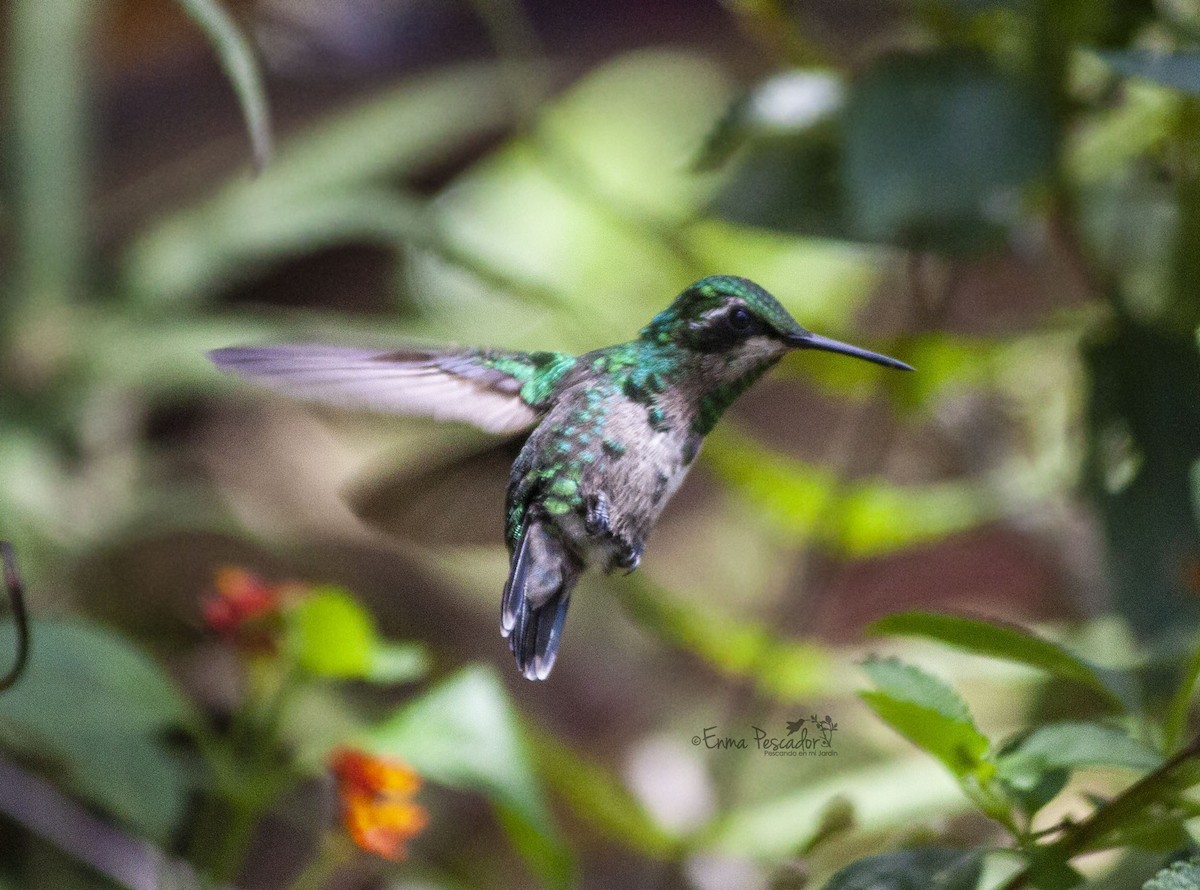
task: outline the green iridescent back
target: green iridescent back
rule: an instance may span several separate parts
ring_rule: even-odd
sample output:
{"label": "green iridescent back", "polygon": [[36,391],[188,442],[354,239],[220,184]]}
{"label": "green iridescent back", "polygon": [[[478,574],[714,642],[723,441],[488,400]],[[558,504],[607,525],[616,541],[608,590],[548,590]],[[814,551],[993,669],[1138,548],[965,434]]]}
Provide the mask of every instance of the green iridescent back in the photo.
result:
{"label": "green iridescent back", "polygon": [[544,407],[552,397],[558,384],[577,362],[576,357],[565,353],[543,351],[527,353],[485,349],[468,352],[469,359],[483,367],[507,375],[520,383],[520,397],[526,404],[536,408]]}
{"label": "green iridescent back", "polygon": [[650,426],[660,431],[665,429],[665,415],[658,401],[672,381],[677,365],[659,345],[643,340],[636,340],[592,352],[578,358],[574,366],[587,375],[589,384],[580,401],[556,430],[553,445],[536,467],[532,463],[532,454],[523,453],[513,468],[506,528],[506,535],[511,545],[519,539],[530,498],[538,493],[543,509],[552,516],[585,510],[580,485],[585,473],[599,460],[618,460],[625,454],[626,445],[604,434],[608,413],[615,399],[626,399],[645,405]]}

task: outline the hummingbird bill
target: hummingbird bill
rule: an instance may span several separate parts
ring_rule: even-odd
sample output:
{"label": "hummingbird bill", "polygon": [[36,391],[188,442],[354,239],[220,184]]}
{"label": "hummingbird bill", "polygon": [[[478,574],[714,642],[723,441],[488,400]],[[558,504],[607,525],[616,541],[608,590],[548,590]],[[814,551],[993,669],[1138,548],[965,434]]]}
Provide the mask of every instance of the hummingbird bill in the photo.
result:
{"label": "hummingbird bill", "polygon": [[811,349],[840,353],[891,368],[913,370],[904,362],[811,332],[800,326],[771,294],[746,278],[713,275],[688,286],[632,340],[580,355],[481,348],[403,348],[387,351],[320,345],[233,346],[208,353],[218,367],[285,394],[338,406],[467,423],[493,434],[526,437],[509,477],[503,527],[511,564],[501,599],[501,630],[523,675],[532,680],[546,680],[557,657],[572,591],[585,569],[632,572],[639,565],[650,530],[693,464],[705,437],[732,403],[790,350]]}

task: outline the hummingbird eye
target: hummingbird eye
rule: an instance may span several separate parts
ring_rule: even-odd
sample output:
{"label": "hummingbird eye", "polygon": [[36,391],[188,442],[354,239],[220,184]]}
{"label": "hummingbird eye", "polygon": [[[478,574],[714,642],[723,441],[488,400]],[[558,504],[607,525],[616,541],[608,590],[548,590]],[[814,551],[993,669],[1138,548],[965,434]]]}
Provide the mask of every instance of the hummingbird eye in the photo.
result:
{"label": "hummingbird eye", "polygon": [[727,314],[726,320],[729,327],[735,332],[740,334],[749,331],[753,323],[753,319],[751,314],[748,309],[742,306],[733,306]]}

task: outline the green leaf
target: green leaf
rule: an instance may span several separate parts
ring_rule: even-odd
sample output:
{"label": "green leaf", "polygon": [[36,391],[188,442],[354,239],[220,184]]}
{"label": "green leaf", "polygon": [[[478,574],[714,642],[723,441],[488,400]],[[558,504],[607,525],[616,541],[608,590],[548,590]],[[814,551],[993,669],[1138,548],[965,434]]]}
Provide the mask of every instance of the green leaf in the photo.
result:
{"label": "green leaf", "polygon": [[882,764],[874,763],[808,782],[776,797],[745,804],[721,817],[704,839],[706,847],[725,853],[767,862],[791,861],[821,836],[827,812],[833,799],[845,800],[853,810],[856,832],[866,836],[902,832],[929,819],[942,820],[966,812],[970,804],[959,786],[940,764],[929,758],[906,758]]}
{"label": "green leaf", "polygon": [[496,804],[496,814],[501,826],[517,851],[546,885],[553,887],[569,888],[575,886],[573,861],[570,854],[557,838],[540,831],[518,812],[502,804]]}
{"label": "green leaf", "polygon": [[1158,872],[1155,877],[1144,885],[1143,890],[1200,890],[1200,859],[1194,858],[1188,861],[1174,863]]}
{"label": "green leaf", "polygon": [[960,483],[943,483],[920,486],[897,486],[876,480],[842,482],[827,470],[771,451],[752,439],[719,427],[707,440],[702,458],[735,490],[752,502],[765,522],[789,542],[801,542],[816,539],[832,549],[857,558],[878,555],[937,540],[976,526],[997,514],[995,503],[979,496],[971,487]]}
{"label": "green leaf", "polygon": [[372,618],[346,590],[335,587],[318,587],[286,613],[288,651],[301,668],[316,676],[344,678],[361,678],[371,675],[378,642]]}
{"label": "green leaf", "polygon": [[787,138],[777,137],[756,141],[735,165],[726,182],[707,208],[711,214],[732,223],[819,238],[846,240],[853,236],[848,220],[840,174],[841,160],[838,145],[830,133],[813,132]]}
{"label": "green leaf", "polygon": [[460,789],[478,792],[491,800],[506,821],[517,820],[515,830],[533,832],[541,839],[536,842],[521,834],[527,853],[535,842],[541,852],[530,859],[530,864],[545,874],[548,864],[542,855],[547,848],[553,850],[552,883],[568,885],[572,857],[558,837],[532,766],[529,750],[519,730],[517,717],[499,680],[490,668],[470,667],[448,678],[365,734],[360,741],[366,749],[403,759],[429,780]]}
{"label": "green leaf", "polygon": [[867,659],[862,666],[873,682],[878,686],[880,691],[895,699],[919,705],[950,720],[971,721],[969,710],[965,702],[956,691],[939,679],[910,664],[905,663],[895,658],[881,658],[873,657]]}
{"label": "green leaf", "polygon": [[339,114],[288,140],[268,169],[253,181],[235,180],[213,199],[169,217],[135,241],[123,260],[124,288],[145,304],[196,300],[282,257],[356,238],[391,244],[417,236],[432,238],[433,228],[422,203],[395,192],[390,186],[399,179],[443,158],[455,146],[499,127],[512,116],[503,96],[504,85],[494,65],[464,65],[409,80],[357,108]]}
{"label": "green leaf", "polygon": [[406,643],[400,644],[378,641],[371,651],[369,668],[366,678],[372,682],[383,684],[399,684],[411,682],[424,676],[429,671],[429,657],[426,647],[418,643]]}
{"label": "green leaf", "polygon": [[836,76],[827,72],[810,70],[792,70],[769,78],[730,104],[725,114],[709,134],[694,163],[694,168],[700,171],[712,170],[724,164],[735,151],[748,140],[774,136],[789,136],[805,132],[833,118],[841,107],[843,100],[843,87]]}
{"label": "green leaf", "polygon": [[975,890],[982,871],[983,851],[930,847],[886,853],[861,859],[838,871],[825,886],[825,890]]}
{"label": "green leaf", "polygon": [[1200,398],[1179,382],[1200,379],[1200,356],[1192,336],[1124,319],[1113,325],[1103,339],[1092,341],[1084,351],[1088,378],[1086,485],[1101,520],[1114,605],[1140,639],[1159,639],[1169,632],[1193,634],[1200,609],[1183,554],[1200,552],[1200,519],[1193,514],[1192,467],[1200,457]]}
{"label": "green leaf", "polygon": [[915,667],[893,659],[872,659],[866,660],[863,666],[880,691],[860,692],[860,697],[878,716],[911,742],[937,758],[958,777],[981,776],[990,744],[975,726],[966,705],[954,690],[939,680]]}
{"label": "green leaf", "polygon": [[1084,883],[1084,877],[1066,861],[1052,855],[1042,855],[1036,851],[1029,866],[1029,885],[1042,890],[1069,890]]}
{"label": "green leaf", "polygon": [[1020,791],[1030,791],[1042,782],[1047,773],[1089,766],[1118,766],[1141,771],[1151,770],[1160,765],[1163,758],[1119,729],[1099,724],[1076,722],[1064,722],[1040,727],[1001,754],[996,761],[998,778]]}
{"label": "green leaf", "polygon": [[960,615],[913,610],[887,616],[872,623],[868,629],[871,634],[918,637],[935,640],[972,653],[1027,665],[1055,676],[1084,684],[1119,706],[1128,707],[1122,696],[1127,694],[1128,686],[1120,684],[1114,674],[1091,664],[1060,645],[1044,639],[1018,626]]}
{"label": "green leaf", "polygon": [[1092,845],[1092,849],[1129,848],[1167,853],[1191,847],[1192,839],[1186,827],[1187,817],[1174,813],[1151,809],[1137,818],[1126,822]]}
{"label": "green leaf", "polygon": [[[0,697],[0,738],[6,747],[53,766],[56,782],[92,801],[154,839],[163,841],[178,824],[189,795],[200,780],[188,762],[165,743],[166,732],[191,726],[200,718],[156,664],[113,634],[95,627],[36,620],[32,625],[32,646],[27,670],[21,681]],[[12,625],[1,625],[0,652],[12,651]]]}
{"label": "green leaf", "polygon": [[271,126],[265,91],[258,61],[250,44],[226,10],[215,0],[176,0],[205,33],[217,54],[222,68],[232,83],[240,104],[251,141],[255,166],[261,171],[267,164],[271,155]]}
{"label": "green leaf", "polygon": [[711,170],[726,163],[744,144],[747,148],[709,209],[713,214],[732,222],[810,236],[845,238],[849,236],[841,177],[840,149],[836,136],[836,119],[845,96],[841,82],[829,73],[817,71],[792,71],[769,79],[732,104],[708,138],[694,166],[699,170]]}
{"label": "green leaf", "polygon": [[36,311],[61,310],[65,315],[80,304],[88,292],[92,245],[88,209],[93,158],[91,148],[94,66],[80,63],[95,44],[97,23],[105,15],[101,5],[67,0],[21,0],[7,4],[5,24],[6,162],[11,187],[7,189],[3,208],[5,227],[12,233],[5,263],[9,275],[4,310],[7,325]]}
{"label": "green leaf", "polygon": [[852,221],[862,238],[950,252],[979,249],[994,240],[1012,220],[1020,190],[1044,176],[1052,165],[1057,137],[1052,116],[1038,94],[980,57],[949,50],[921,55],[899,55],[882,58],[852,88],[844,113],[843,134],[845,180]]}
{"label": "green leaf", "polygon": [[[1005,789],[1008,797],[1015,801],[1023,812],[1030,817],[1037,813],[1052,800],[1059,795],[1069,782],[1071,774],[1067,769],[1053,769],[1042,772],[1028,782],[1018,785],[1006,782]],[[1004,776],[998,776],[1003,782]]]}
{"label": "green leaf", "polygon": [[725,674],[752,679],[764,694],[781,701],[796,701],[828,689],[831,667],[828,653],[816,644],[788,640],[777,636],[761,625],[714,612],[697,605],[680,603],[672,594],[651,584],[639,576],[633,576],[622,587],[621,602],[634,620],[655,635],[700,657]]}
{"label": "green leaf", "polygon": [[650,818],[642,806],[618,779],[601,765],[573,749],[548,732],[539,732],[533,735],[533,745],[538,768],[549,784],[568,804],[578,818],[601,832],[646,856],[666,861],[679,854],[679,843]]}
{"label": "green leaf", "polygon": [[856,826],[854,807],[848,798],[839,796],[831,799],[821,811],[817,828],[810,840],[805,843],[799,853],[804,856],[809,856],[819,847],[853,830]]}
{"label": "green leaf", "polygon": [[1194,50],[1167,52],[1140,49],[1100,52],[1100,57],[1115,71],[1124,76],[1142,78],[1190,94],[1200,94],[1200,51]]}

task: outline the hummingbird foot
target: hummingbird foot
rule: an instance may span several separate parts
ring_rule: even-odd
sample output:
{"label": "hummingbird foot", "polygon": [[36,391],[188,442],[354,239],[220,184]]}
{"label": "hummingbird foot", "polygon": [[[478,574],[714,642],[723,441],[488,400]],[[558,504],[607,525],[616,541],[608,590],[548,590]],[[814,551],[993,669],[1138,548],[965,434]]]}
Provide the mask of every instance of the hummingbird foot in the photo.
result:
{"label": "hummingbird foot", "polygon": [[631,544],[614,538],[618,545],[611,559],[609,567],[610,572],[621,568],[627,576],[639,566],[644,547],[643,543]]}
{"label": "hummingbird foot", "polygon": [[607,568],[608,573],[621,568],[627,575],[635,570],[640,563],[643,549],[643,542],[633,543],[624,538],[613,529],[610,519],[608,499],[602,490],[587,498],[584,524],[585,530],[589,536],[606,541],[611,554]]}
{"label": "hummingbird foot", "polygon": [[613,534],[609,520],[608,499],[602,490],[586,499],[585,530],[588,535],[595,537],[609,537]]}

